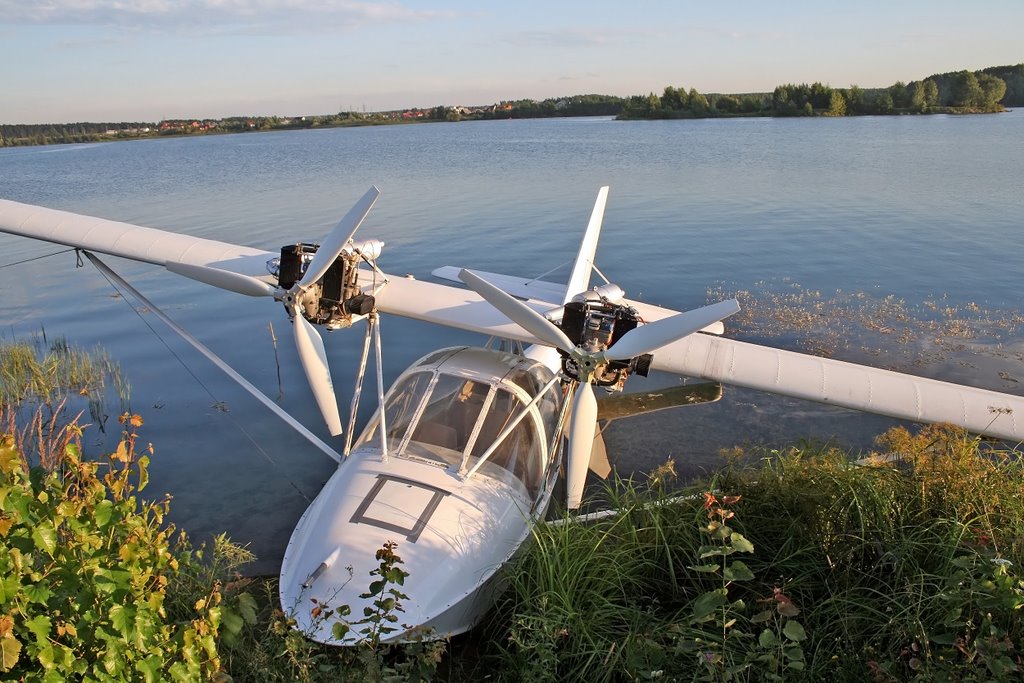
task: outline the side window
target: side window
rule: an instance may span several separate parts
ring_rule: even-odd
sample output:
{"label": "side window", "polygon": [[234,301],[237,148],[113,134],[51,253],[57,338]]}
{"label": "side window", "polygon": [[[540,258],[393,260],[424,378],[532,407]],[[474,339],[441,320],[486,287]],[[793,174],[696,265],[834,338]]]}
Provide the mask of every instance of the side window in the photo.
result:
{"label": "side window", "polygon": [[[389,397],[385,409],[386,425],[388,432],[388,448],[393,449],[399,446],[426,390],[432,377],[432,372],[418,372],[407,377],[397,386]],[[366,428],[356,445],[356,447],[380,437],[376,433],[379,428],[379,416],[376,416]]]}

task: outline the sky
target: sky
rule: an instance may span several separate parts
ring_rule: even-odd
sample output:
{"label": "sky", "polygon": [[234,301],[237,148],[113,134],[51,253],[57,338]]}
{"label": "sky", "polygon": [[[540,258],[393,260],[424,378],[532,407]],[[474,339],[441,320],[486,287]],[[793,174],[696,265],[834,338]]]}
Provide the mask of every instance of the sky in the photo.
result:
{"label": "sky", "polygon": [[397,0],[393,2],[331,0],[0,0],[0,124],[133,121],[249,115],[298,115],[460,105],[484,105],[506,100],[594,93],[623,96],[662,92],[666,85],[723,93],[770,91],[778,84],[821,82],[836,87],[880,87],[944,72],[1024,62],[1024,0],[820,0],[732,1],[652,0],[506,0],[499,2],[448,0]]}

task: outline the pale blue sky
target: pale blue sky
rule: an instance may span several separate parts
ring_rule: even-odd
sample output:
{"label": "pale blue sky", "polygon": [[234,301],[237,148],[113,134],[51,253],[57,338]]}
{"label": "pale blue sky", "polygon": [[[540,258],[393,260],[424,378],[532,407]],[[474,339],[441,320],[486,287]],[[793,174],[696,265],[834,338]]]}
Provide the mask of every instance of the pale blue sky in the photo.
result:
{"label": "pale blue sky", "polygon": [[462,104],[488,104],[501,100],[592,93],[628,95],[662,91],[666,85],[694,87],[703,92],[769,91],[778,84],[821,81],[836,87],[872,87],[921,78],[939,72],[1024,62],[1024,0],[908,0],[660,2],[637,0],[463,2],[456,0],[397,0],[393,2],[315,0],[0,0],[0,63],[3,67],[0,123],[145,120],[260,114],[290,115]]}

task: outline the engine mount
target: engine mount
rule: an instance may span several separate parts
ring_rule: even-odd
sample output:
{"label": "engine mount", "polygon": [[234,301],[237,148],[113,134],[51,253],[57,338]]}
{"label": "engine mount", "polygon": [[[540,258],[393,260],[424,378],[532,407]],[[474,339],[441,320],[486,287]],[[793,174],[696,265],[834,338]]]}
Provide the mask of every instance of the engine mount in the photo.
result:
{"label": "engine mount", "polygon": [[[606,350],[625,334],[637,327],[641,320],[636,310],[627,305],[614,302],[592,291],[579,296],[565,304],[560,328],[573,343],[589,352],[594,353]],[[647,376],[653,356],[646,354],[626,361],[609,361],[597,369],[593,377],[594,384],[616,391],[621,390],[630,373],[634,372],[642,376]],[[560,350],[563,372],[574,380],[582,379],[575,360],[568,354]]]}
{"label": "engine mount", "polygon": [[[304,317],[311,323],[323,326],[330,330],[348,327],[372,312],[375,305],[374,296],[363,294],[359,284],[359,261],[364,257],[372,259],[379,255],[383,244],[378,240],[368,240],[351,247],[347,246],[327,270],[321,279],[308,288],[300,300],[300,309]],[[278,285],[281,289],[290,290],[301,280],[320,245],[307,243],[282,246],[280,258],[269,261],[268,268],[278,279]]]}

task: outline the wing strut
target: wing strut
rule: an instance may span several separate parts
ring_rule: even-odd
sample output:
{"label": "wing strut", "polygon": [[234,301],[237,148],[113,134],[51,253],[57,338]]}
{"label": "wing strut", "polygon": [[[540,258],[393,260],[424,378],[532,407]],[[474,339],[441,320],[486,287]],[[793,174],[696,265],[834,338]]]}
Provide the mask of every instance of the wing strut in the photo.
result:
{"label": "wing strut", "polygon": [[270,399],[212,351],[164,313],[136,289],[103,263],[97,256],[88,251],[82,250],[87,258],[105,275],[127,290],[169,327],[255,398],[262,403],[295,430],[327,455],[340,464],[342,460],[340,455],[283,409]]}

